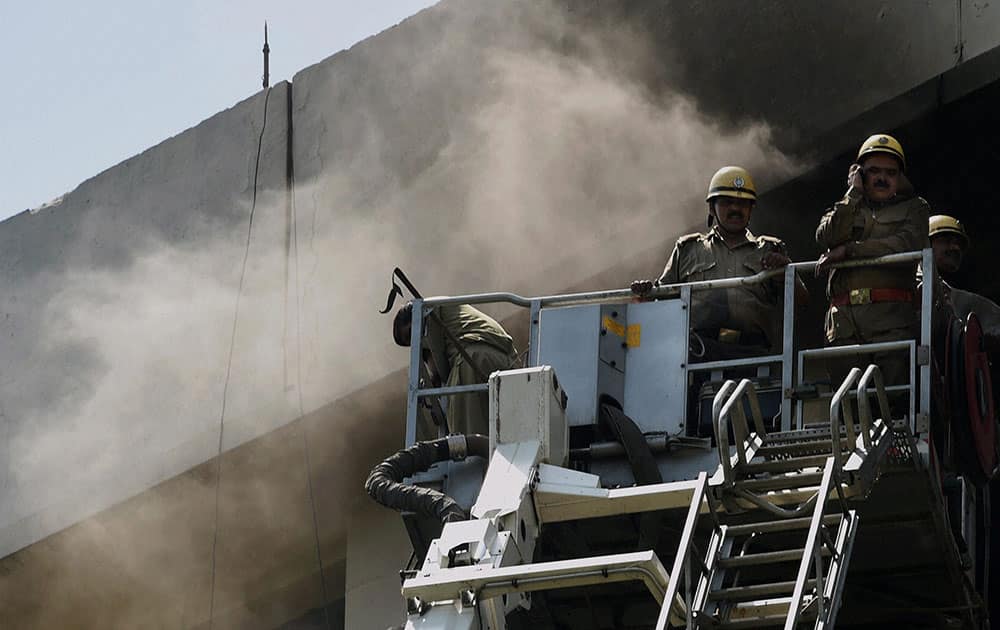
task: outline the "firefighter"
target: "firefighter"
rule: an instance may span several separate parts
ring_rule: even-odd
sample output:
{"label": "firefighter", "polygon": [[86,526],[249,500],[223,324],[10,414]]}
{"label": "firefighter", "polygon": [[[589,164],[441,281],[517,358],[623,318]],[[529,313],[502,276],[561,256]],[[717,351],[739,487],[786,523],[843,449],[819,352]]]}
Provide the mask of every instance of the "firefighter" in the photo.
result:
{"label": "firefighter", "polygon": [[[426,365],[430,368],[432,380],[436,386],[443,383],[447,387],[485,383],[492,372],[510,369],[517,363],[518,355],[512,339],[497,321],[469,304],[435,306],[425,317],[425,329],[422,342]],[[447,416],[450,433],[465,434],[488,434],[488,393],[479,393],[450,395],[447,399]],[[393,322],[393,339],[398,346],[410,347],[412,315],[412,303],[407,303],[397,313]]]}
{"label": "firefighter", "polygon": [[[968,235],[963,225],[956,218],[946,215],[936,215],[929,218],[929,237],[934,256],[935,267],[941,275],[946,276],[957,273],[961,266],[970,243]],[[970,313],[975,312],[981,324],[991,353],[995,356],[1000,347],[1000,306],[982,295],[952,287],[942,276],[940,284],[946,299],[952,306],[955,316],[964,321]]]}
{"label": "firefighter", "polygon": [[[747,228],[757,197],[755,185],[748,171],[738,166],[727,166],[718,170],[710,180],[707,197],[709,232],[684,235],[678,239],[660,277],[656,280],[637,280],[630,285],[634,293],[642,297],[660,285],[755,275],[763,270],[783,267],[791,262],[783,242],[774,236],[755,236]],[[715,360],[767,354],[780,348],[783,283],[780,276],[759,284],[730,289],[694,292],[690,323],[693,331],[691,350],[694,360]],[[803,282],[797,281],[795,302],[802,305],[809,297]]]}
{"label": "firefighter", "polygon": [[[826,339],[831,346],[881,342],[915,337],[918,327],[918,313],[914,307],[916,263],[859,267],[830,270],[830,265],[847,260],[869,258],[922,249],[928,245],[926,226],[929,214],[929,204],[916,194],[905,174],[906,162],[902,146],[894,137],[884,134],[870,136],[861,146],[855,162],[849,169],[846,194],[822,218],[816,232],[816,241],[825,250],[816,267],[817,276],[830,272],[826,290],[830,304],[825,320]],[[888,356],[875,354],[874,360],[881,366],[887,383],[908,382],[907,360],[897,353]],[[842,371],[839,366],[830,373],[838,381]]]}

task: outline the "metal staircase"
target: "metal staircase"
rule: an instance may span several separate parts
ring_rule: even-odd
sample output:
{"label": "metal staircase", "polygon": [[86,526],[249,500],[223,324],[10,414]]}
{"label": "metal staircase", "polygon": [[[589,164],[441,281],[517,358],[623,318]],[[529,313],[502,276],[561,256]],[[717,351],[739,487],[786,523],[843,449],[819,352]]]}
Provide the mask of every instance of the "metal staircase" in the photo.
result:
{"label": "metal staircase", "polygon": [[[678,621],[676,604],[672,621],[670,604],[678,595],[685,603],[683,625],[688,628],[794,628],[804,625],[815,628],[832,628],[837,615],[851,551],[858,524],[858,515],[847,506],[847,496],[866,493],[876,478],[879,462],[891,442],[889,408],[879,367],[870,364],[863,374],[855,367],[831,399],[830,426],[773,434],[766,433],[752,381],[727,381],[713,400],[713,419],[721,463],[713,478],[699,477],[657,624],[658,630]],[[696,537],[706,538],[697,525],[703,511],[711,521],[703,555],[695,543]],[[854,391],[860,423],[856,424],[848,394]],[[876,398],[881,417],[873,420],[870,398]],[[730,453],[729,426],[735,441],[735,453]]]}

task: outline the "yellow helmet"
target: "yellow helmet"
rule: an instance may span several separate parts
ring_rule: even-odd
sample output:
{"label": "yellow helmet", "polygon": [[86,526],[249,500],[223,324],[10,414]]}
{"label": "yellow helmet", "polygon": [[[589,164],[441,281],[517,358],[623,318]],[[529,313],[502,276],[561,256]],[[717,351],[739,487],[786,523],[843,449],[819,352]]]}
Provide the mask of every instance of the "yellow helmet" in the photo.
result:
{"label": "yellow helmet", "polygon": [[901,144],[892,136],[885,134],[876,134],[869,137],[860,147],[856,161],[860,163],[864,156],[873,153],[886,153],[895,157],[900,161],[901,169],[905,170],[906,164],[905,155]]}
{"label": "yellow helmet", "polygon": [[718,170],[712,177],[710,182],[706,202],[718,197],[732,197],[757,201],[756,189],[752,178],[746,169],[736,166],[727,166]]}
{"label": "yellow helmet", "polygon": [[929,222],[929,237],[933,237],[941,234],[955,234],[961,237],[966,248],[969,244],[969,237],[962,223],[954,217],[946,215],[935,215],[930,217]]}

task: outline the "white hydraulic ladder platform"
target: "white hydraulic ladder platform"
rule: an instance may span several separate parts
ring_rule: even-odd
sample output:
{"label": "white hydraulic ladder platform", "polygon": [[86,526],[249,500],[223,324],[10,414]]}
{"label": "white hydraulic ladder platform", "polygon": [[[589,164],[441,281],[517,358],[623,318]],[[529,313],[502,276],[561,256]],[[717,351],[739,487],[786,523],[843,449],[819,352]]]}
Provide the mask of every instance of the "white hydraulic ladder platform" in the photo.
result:
{"label": "white hydraulic ladder platform", "polygon": [[[812,430],[766,434],[752,381],[726,381],[713,402],[713,417],[721,464],[713,478],[699,477],[663,602],[673,602],[676,596],[686,602],[684,628],[795,628],[805,624],[814,628],[832,628],[838,612],[853,541],[858,527],[858,515],[846,505],[846,493],[863,494],[876,478],[879,462],[891,441],[889,408],[879,368],[871,364],[864,372],[854,367],[832,399],[830,430]],[[703,510],[712,518],[711,531],[704,554],[695,545],[698,521]],[[677,607],[662,606],[656,629],[661,630],[676,624]],[[856,427],[851,406],[844,400],[855,386],[860,426]],[[795,493],[798,501],[777,505],[770,497]],[[881,418],[872,420],[870,397],[877,398]],[[736,440],[736,454],[730,455],[729,424]],[[747,408],[753,418],[753,430],[747,425]]]}

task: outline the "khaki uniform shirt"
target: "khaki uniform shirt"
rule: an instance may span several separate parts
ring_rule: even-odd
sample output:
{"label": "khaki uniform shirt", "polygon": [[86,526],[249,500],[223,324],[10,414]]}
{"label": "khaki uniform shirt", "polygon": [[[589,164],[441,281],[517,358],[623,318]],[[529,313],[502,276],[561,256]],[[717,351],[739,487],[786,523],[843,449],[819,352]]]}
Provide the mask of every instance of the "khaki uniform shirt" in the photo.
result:
{"label": "khaki uniform shirt", "polygon": [[[823,216],[816,232],[817,243],[825,250],[845,244],[849,259],[868,258],[923,249],[929,246],[927,230],[930,207],[925,200],[914,195],[910,183],[903,178],[899,193],[891,203],[877,206],[870,204],[859,191],[852,189]],[[907,338],[914,334],[917,318],[915,306],[907,302],[878,302],[866,304],[831,306],[826,317],[826,335],[829,342],[845,343],[868,342]],[[842,296],[855,289],[888,288],[914,291],[916,266],[917,262],[898,265],[863,267],[831,270],[827,288],[828,297]]]}
{"label": "khaki uniform shirt", "polygon": [[[517,362],[517,352],[512,339],[497,321],[470,305],[447,305],[435,307],[432,312],[438,317],[428,315],[426,333],[423,339],[423,347],[430,352],[442,383],[449,387],[484,382],[494,371],[512,369]],[[484,392],[472,394],[457,394],[446,397],[446,412],[450,432],[461,434],[488,434],[488,394]],[[429,439],[437,436],[437,430],[424,418],[424,424],[418,427],[418,439]],[[473,364],[468,363],[444,329],[460,343]]]}
{"label": "khaki uniform shirt", "polygon": [[441,324],[457,339],[468,347],[474,344],[482,343],[506,355],[516,357],[516,351],[512,339],[498,322],[481,311],[469,305],[447,305],[435,307],[433,311],[441,321],[440,325],[428,314],[424,345],[431,353],[442,381],[447,381],[450,371],[463,360],[459,351],[441,328]]}
{"label": "khaki uniform shirt", "polygon": [[[745,343],[747,339],[762,338],[772,348],[780,347],[781,309],[783,286],[781,276],[760,284],[722,290],[697,291],[692,293],[691,327],[695,330],[714,337],[721,327],[740,331],[744,337],[736,343]],[[772,250],[786,255],[786,248],[782,240],[769,236],[755,236],[748,229],[745,241],[731,248],[727,246],[716,226],[706,234],[693,233],[679,238],[658,281],[660,285],[749,276],[763,271],[762,258]]]}

